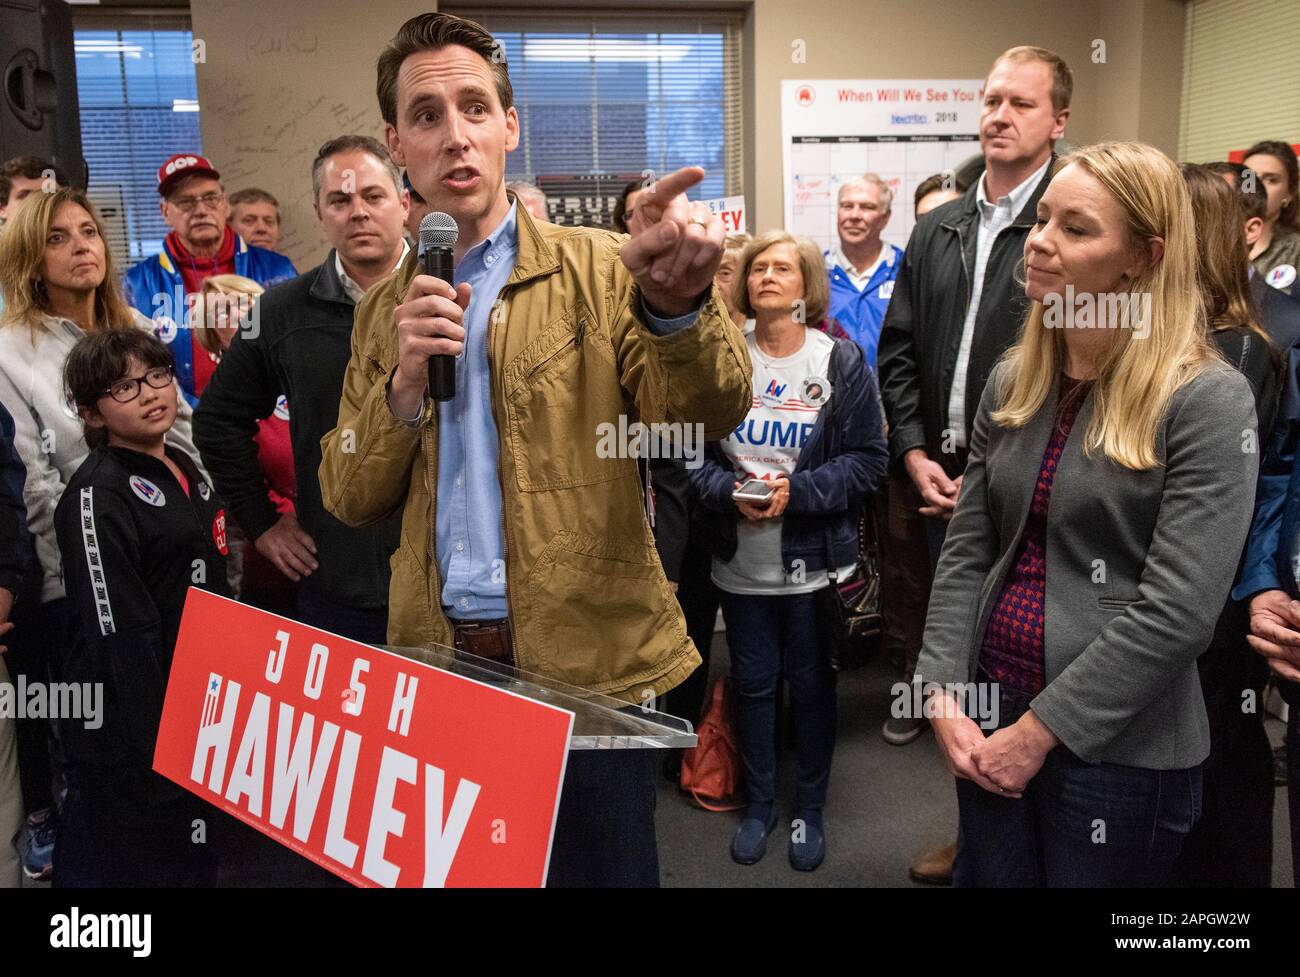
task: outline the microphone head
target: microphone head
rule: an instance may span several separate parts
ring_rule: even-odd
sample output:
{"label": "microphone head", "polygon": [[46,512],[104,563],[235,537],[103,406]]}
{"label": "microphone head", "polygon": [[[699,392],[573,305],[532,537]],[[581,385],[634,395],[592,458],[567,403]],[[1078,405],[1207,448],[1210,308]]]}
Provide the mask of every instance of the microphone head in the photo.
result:
{"label": "microphone head", "polygon": [[457,223],[453,217],[443,212],[430,212],[421,220],[419,238],[419,253],[423,253],[431,247],[454,247],[457,241],[459,232]]}

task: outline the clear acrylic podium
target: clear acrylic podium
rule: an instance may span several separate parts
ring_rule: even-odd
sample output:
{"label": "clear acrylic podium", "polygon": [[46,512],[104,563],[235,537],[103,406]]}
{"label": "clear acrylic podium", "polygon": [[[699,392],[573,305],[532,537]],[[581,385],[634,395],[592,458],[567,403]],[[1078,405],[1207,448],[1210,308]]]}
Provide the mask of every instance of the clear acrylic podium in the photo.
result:
{"label": "clear acrylic podium", "polygon": [[569,750],[646,749],[690,748],[696,745],[697,739],[691,722],[639,705],[631,704],[550,678],[465,653],[442,644],[426,648],[382,646],[387,651],[457,675],[483,682],[542,703],[573,712],[575,717]]}

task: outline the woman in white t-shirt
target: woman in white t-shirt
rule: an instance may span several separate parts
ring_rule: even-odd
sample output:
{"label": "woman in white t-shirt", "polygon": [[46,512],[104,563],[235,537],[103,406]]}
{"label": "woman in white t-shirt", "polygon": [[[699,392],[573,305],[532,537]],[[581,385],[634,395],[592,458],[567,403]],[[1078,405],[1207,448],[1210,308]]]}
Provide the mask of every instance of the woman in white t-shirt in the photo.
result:
{"label": "woman in white t-shirt", "polygon": [[[851,573],[857,557],[857,513],[884,473],[888,457],[875,379],[858,345],[819,332],[829,301],[827,276],[820,250],[811,240],[777,231],[762,235],[747,245],[740,258],[733,296],[737,310],[757,323],[746,339],[753,368],[754,396],[749,415],[725,440],[709,444],[703,465],[690,476],[703,506],[715,516],[713,580],[722,593],[748,808],[730,847],[734,861],[751,865],[765,855],[767,837],[777,822],[775,734],[776,687],[784,673],[793,709],[796,738],[797,786],[789,858],[796,869],[813,871],[825,857],[823,812],[834,744],[836,719],[835,687],[823,625],[818,619],[816,592],[828,586],[827,567]],[[772,491],[762,503],[732,498],[742,484],[756,478]]]}

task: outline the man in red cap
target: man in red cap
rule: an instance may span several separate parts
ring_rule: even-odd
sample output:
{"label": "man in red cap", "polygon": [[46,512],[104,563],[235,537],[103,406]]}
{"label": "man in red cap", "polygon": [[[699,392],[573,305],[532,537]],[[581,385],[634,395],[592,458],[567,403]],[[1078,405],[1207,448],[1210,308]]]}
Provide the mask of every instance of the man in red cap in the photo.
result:
{"label": "man in red cap", "polygon": [[296,271],[287,256],[245,243],[228,225],[229,205],[218,172],[205,157],[192,153],[173,154],[157,171],[161,214],[171,231],[164,240],[161,252],[132,266],[125,275],[130,304],[155,321],[159,338],[170,346],[176,362],[176,376],[186,397],[193,407],[214,370],[215,362],[188,327],[190,305],[208,277],[224,274],[238,274],[268,287],[296,277]]}

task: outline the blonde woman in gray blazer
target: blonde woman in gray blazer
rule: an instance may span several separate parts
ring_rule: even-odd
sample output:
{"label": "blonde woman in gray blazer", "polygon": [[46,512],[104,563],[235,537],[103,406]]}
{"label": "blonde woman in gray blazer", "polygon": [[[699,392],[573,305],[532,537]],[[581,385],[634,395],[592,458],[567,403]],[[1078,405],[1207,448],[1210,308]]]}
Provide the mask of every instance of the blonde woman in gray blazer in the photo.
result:
{"label": "blonde woman in gray blazer", "polygon": [[1200,810],[1200,765],[1209,752],[1208,726],[1196,668],[1230,588],[1249,526],[1258,461],[1256,421],[1250,384],[1208,347],[1197,285],[1193,215],[1179,168],[1161,152],[1143,144],[1111,143],[1082,148],[1058,162],[1024,250],[1026,291],[1033,304],[1020,339],[990,377],[975,419],[970,458],[935,578],[917,674],[942,752],[957,780],[960,823],[955,886],[1161,886]]}

